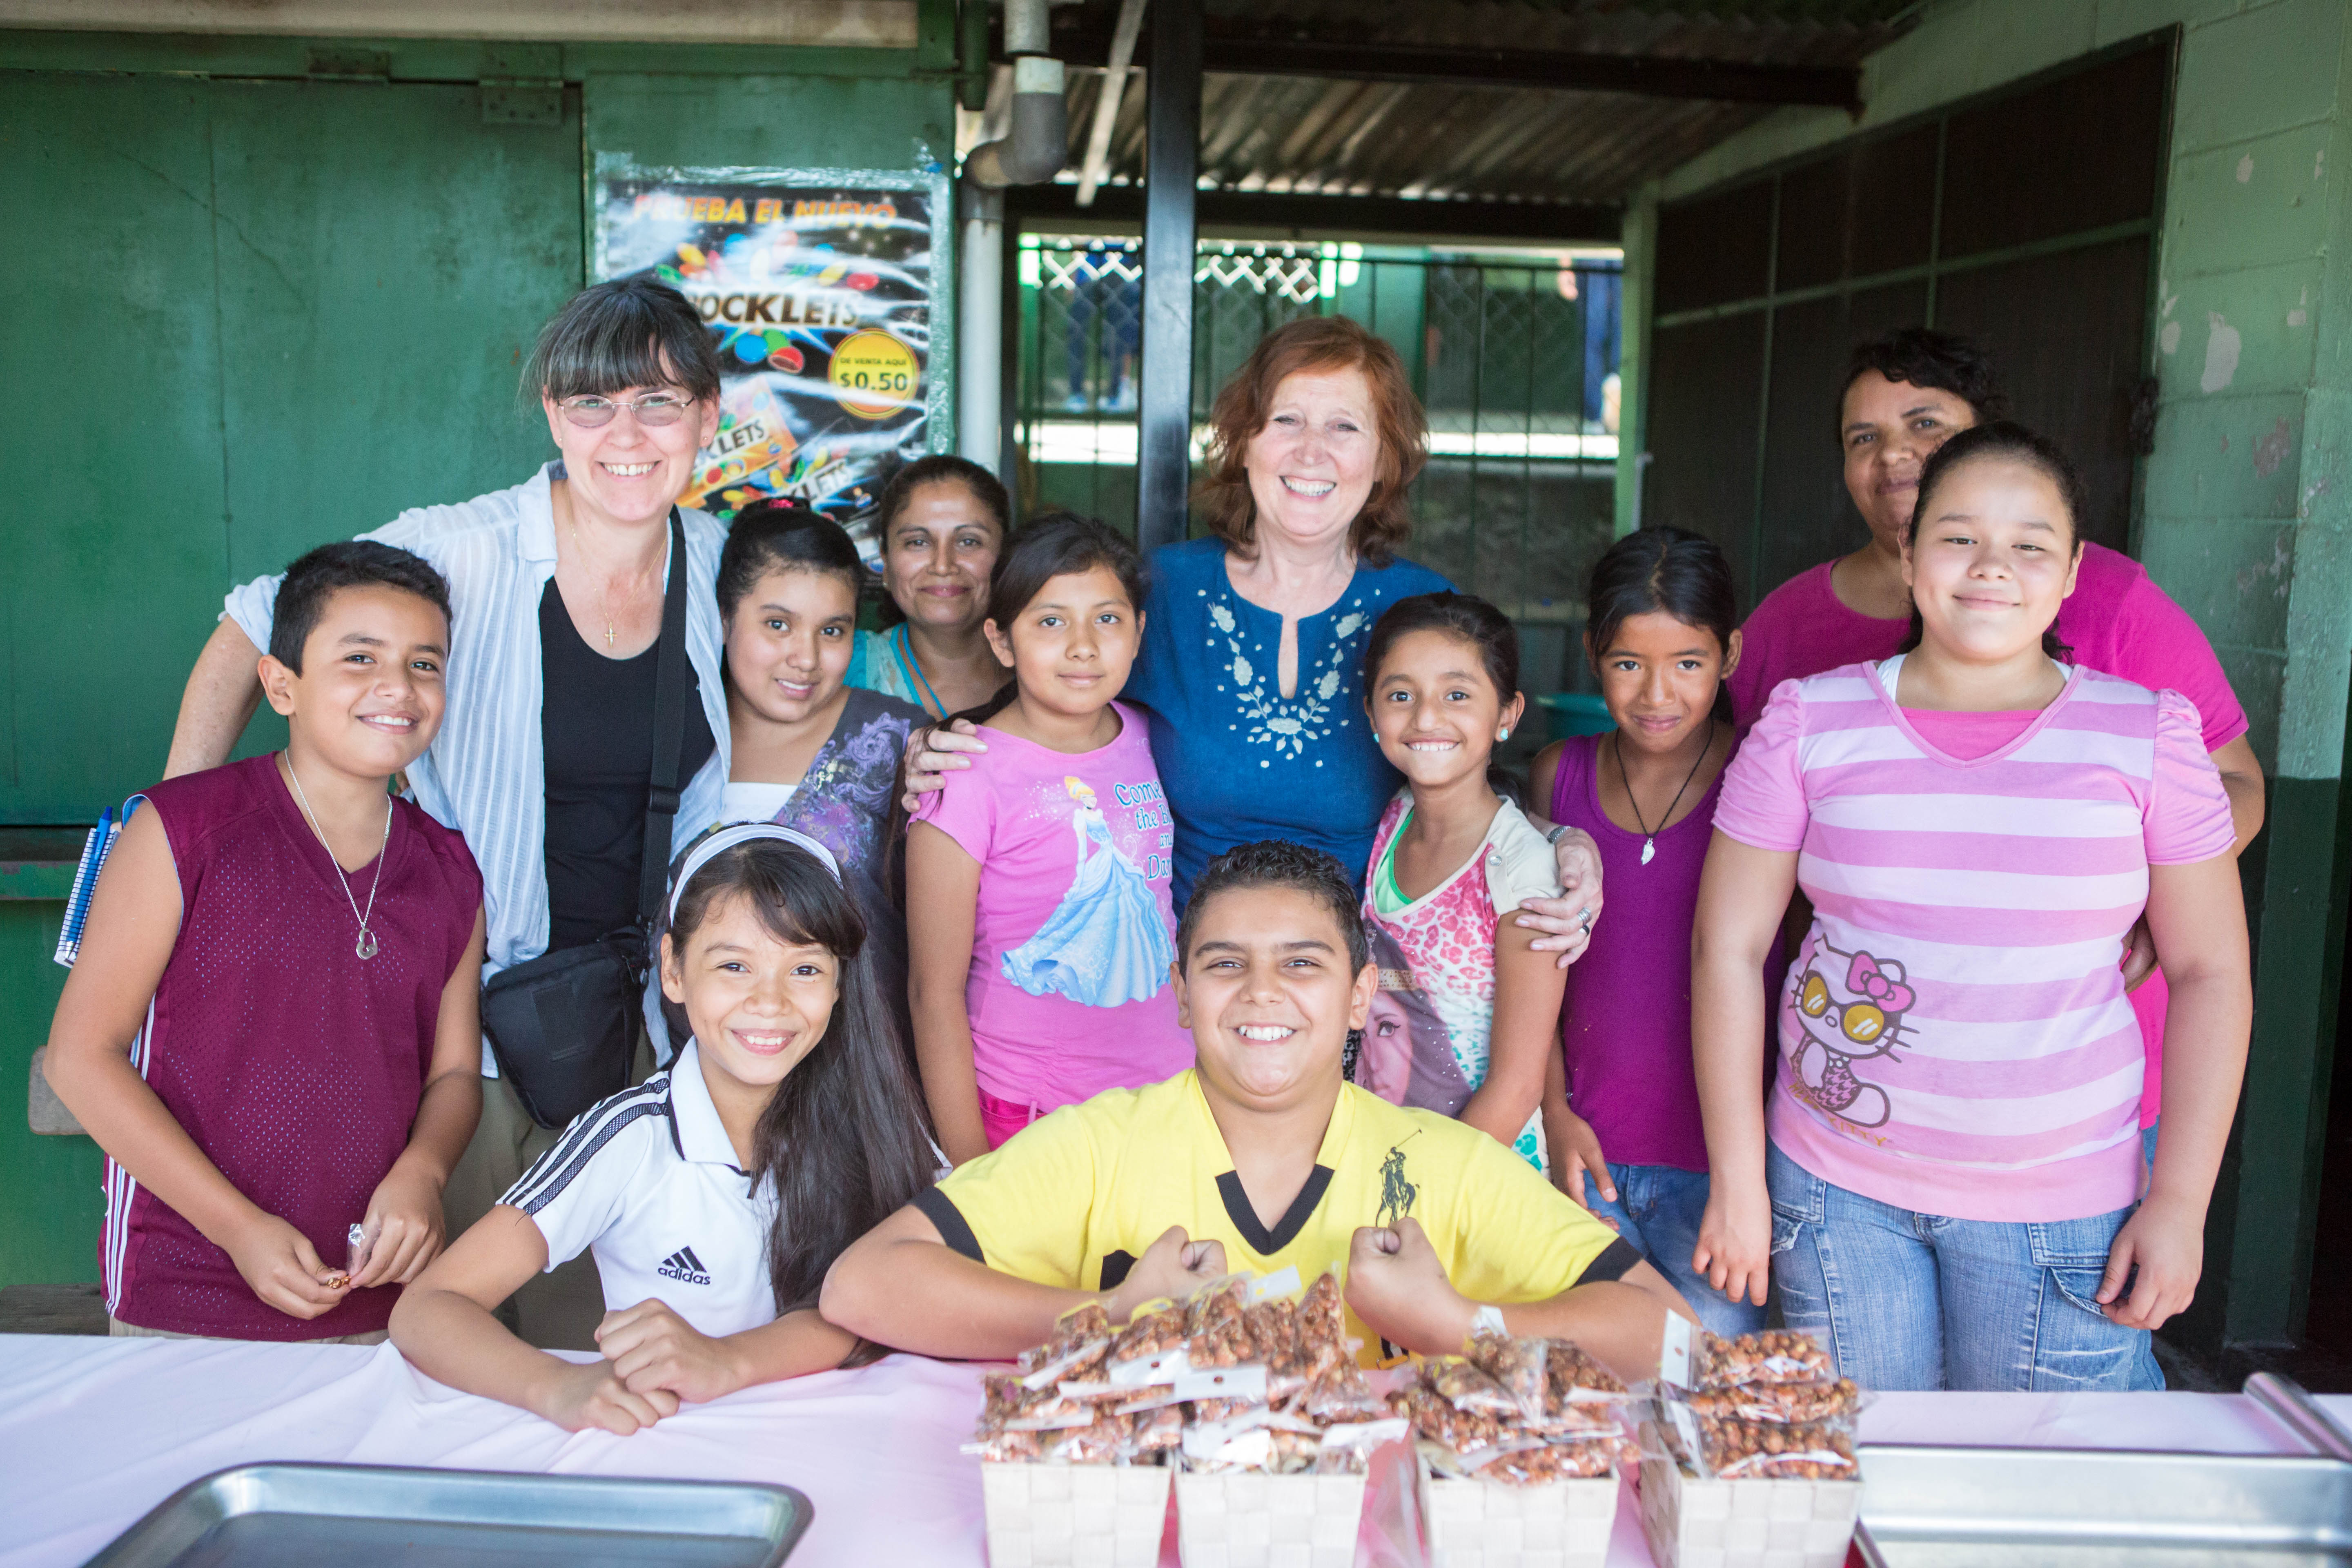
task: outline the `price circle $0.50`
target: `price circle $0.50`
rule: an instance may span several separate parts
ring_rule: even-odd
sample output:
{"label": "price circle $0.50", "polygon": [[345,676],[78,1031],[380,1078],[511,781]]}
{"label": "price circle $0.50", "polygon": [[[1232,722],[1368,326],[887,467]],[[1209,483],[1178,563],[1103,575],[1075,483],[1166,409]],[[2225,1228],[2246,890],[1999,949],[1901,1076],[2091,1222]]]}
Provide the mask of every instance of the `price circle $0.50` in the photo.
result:
{"label": "price circle $0.50", "polygon": [[876,328],[852,333],[834,348],[827,374],[834,398],[845,410],[862,418],[880,419],[897,412],[914,401],[920,385],[920,365],[914,350],[897,335]]}

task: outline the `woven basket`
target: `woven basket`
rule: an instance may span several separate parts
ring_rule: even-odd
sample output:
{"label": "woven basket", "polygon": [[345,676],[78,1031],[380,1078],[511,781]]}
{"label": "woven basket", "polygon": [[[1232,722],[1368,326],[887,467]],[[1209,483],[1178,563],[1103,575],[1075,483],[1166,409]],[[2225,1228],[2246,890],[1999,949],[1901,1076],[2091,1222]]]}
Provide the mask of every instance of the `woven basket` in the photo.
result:
{"label": "woven basket", "polygon": [[1433,1568],[1601,1568],[1607,1554],[1618,1506],[1619,1479],[1615,1474],[1528,1486],[1432,1475],[1424,1460],[1422,1467],[1423,1506]]}
{"label": "woven basket", "polygon": [[1639,1491],[1643,1531],[1658,1568],[1843,1568],[1858,1513],[1862,1485],[1859,1480],[1764,1479],[1700,1480],[1684,1473],[1678,1463],[1663,1456],[1666,1447],[1654,1426],[1644,1426]]}
{"label": "woven basket", "polygon": [[1184,1568],[1353,1568],[1366,1485],[1365,1475],[1275,1475],[1249,1471],[1202,1474],[1180,1470],[1175,1479],[1181,1556]]}
{"label": "woven basket", "polygon": [[990,1462],[982,1464],[990,1568],[1155,1568],[1164,1529],[1171,1471],[1165,1467]]}

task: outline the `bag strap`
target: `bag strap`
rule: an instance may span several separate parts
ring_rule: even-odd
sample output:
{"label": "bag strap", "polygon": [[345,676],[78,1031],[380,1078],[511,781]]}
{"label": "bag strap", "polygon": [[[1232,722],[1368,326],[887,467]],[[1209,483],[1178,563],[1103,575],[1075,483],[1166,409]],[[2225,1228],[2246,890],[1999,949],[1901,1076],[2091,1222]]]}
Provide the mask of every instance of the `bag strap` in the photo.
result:
{"label": "bag strap", "polygon": [[686,643],[686,609],[688,566],[681,517],[675,504],[669,514],[669,563],[657,657],[652,759],[638,909],[639,923],[649,940],[665,900],[675,817],[679,809],[689,662]]}

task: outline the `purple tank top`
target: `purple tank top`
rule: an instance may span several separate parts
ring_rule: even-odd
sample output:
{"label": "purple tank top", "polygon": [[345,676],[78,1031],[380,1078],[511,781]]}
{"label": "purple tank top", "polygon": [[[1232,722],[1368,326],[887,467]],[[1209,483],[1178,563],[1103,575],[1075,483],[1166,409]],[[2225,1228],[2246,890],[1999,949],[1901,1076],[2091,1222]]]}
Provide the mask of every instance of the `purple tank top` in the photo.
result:
{"label": "purple tank top", "polygon": [[1601,810],[1595,784],[1602,736],[1569,737],[1559,758],[1550,805],[1550,819],[1591,833],[1601,851],[1605,904],[1585,955],[1569,969],[1561,1027],[1571,1107],[1593,1127],[1611,1163],[1670,1165],[1704,1173],[1707,1165],[1692,1056],[1690,948],[1697,893],[1721,784],[1720,774],[1689,815],[1654,836],[1655,854],[1643,865],[1643,835],[1617,826]]}
{"label": "purple tank top", "polygon": [[[191,1139],[244,1195],[301,1230],[330,1268],[346,1261],[347,1233],[406,1143],[430,1061],[442,994],[470,939],[482,895],[480,876],[461,837],[408,802],[395,802],[371,922],[380,947],[369,961],[356,958],[357,921],[330,858],[280,781],[273,756],[263,756],[164,782],[145,792],[170,845],[184,902],[180,929],[131,1060]],[[127,1323],[187,1334],[297,1342],[373,1331],[385,1328],[398,1287],[357,1290],[329,1313],[303,1321],[257,1300],[221,1248],[109,1160],[101,1263],[110,1311]],[[362,907],[378,869],[373,863],[348,875]]]}

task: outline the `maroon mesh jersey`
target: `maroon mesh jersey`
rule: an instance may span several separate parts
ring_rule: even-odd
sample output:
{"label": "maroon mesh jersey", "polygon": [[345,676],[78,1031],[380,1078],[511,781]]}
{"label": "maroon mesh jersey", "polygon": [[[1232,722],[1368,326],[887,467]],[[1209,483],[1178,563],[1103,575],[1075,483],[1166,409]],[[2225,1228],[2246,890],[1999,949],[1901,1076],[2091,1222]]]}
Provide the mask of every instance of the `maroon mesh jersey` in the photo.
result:
{"label": "maroon mesh jersey", "polygon": [[[132,1064],[201,1150],[246,1197],[301,1230],[331,1268],[346,1261],[348,1231],[406,1143],[430,1061],[442,993],[468,942],[482,900],[482,879],[461,837],[405,800],[395,803],[371,923],[380,945],[371,960],[355,956],[358,924],[331,860],[282,782],[273,756],[263,756],[161,783],[144,793],[169,840],[184,904],[179,933],[132,1053]],[[386,1327],[397,1287],[357,1290],[331,1311],[306,1321],[285,1315],[255,1297],[225,1252],[109,1159],[101,1262],[110,1311],[126,1323],[189,1334],[292,1342],[373,1331]],[[373,863],[350,875],[352,891],[363,909],[379,868]]]}

